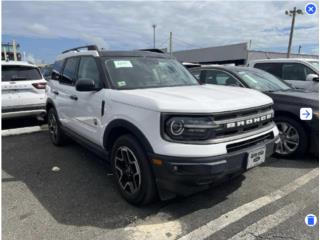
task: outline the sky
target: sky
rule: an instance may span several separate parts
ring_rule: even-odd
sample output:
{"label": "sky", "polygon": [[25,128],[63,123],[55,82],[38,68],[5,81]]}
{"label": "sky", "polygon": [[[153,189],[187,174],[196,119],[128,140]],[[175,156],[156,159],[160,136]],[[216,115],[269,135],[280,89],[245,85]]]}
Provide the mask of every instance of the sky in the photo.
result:
{"label": "sky", "polygon": [[[2,42],[7,42],[15,39],[21,46],[21,51],[26,53],[26,58],[37,63],[43,62],[50,63],[54,61],[56,55],[69,48],[90,44],[95,44],[106,49],[115,50],[126,50],[153,47],[153,31],[152,24],[156,24],[156,48],[168,48],[170,32],[173,32],[173,51],[224,45],[251,41],[251,49],[286,52],[290,32],[291,18],[285,14],[285,10],[289,10],[296,6],[304,11],[306,5],[309,1],[226,1],[133,1],[42,1],[2,1]],[[292,47],[292,52],[297,52],[300,44],[302,53],[318,54],[319,48],[319,23],[318,12],[314,15],[297,15]]]}

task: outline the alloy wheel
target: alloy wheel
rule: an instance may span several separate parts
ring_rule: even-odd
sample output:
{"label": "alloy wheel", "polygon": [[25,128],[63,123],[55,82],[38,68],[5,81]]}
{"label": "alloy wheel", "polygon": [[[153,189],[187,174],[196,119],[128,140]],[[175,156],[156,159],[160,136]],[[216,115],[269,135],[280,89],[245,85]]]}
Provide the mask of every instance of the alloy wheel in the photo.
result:
{"label": "alloy wheel", "polygon": [[49,113],[48,120],[48,126],[50,133],[54,140],[55,139],[57,138],[58,131],[58,127],[56,118],[54,113],[52,112],[54,111],[50,111]]}
{"label": "alloy wheel", "polygon": [[277,126],[279,130],[280,141],[277,145],[276,149],[276,153],[280,154],[281,155],[288,155],[296,151],[299,146],[300,139],[298,131],[295,127],[290,124],[286,122],[277,122]]}
{"label": "alloy wheel", "polygon": [[115,164],[116,173],[119,184],[123,191],[130,195],[134,194],[140,189],[141,185],[141,173],[138,161],[135,155],[129,148],[125,146],[120,146],[116,151],[114,164]]}

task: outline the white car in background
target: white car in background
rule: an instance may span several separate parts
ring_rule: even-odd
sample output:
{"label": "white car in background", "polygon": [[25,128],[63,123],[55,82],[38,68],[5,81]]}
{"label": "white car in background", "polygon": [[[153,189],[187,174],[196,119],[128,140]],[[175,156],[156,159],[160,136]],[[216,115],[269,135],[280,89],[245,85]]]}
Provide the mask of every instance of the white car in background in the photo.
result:
{"label": "white car in background", "polygon": [[293,86],[293,87],[307,90],[312,91],[318,92],[319,84],[319,59],[289,58],[283,59],[263,59],[250,61],[249,64],[250,67],[258,68],[268,72],[285,81]]}
{"label": "white car in background", "polygon": [[38,67],[29,63],[20,61],[10,61],[6,62],[2,62],[2,79],[1,83],[2,91],[2,119],[20,117],[29,116],[33,116],[43,118],[46,114],[45,106],[46,100],[45,91],[46,85],[46,81],[41,74]]}

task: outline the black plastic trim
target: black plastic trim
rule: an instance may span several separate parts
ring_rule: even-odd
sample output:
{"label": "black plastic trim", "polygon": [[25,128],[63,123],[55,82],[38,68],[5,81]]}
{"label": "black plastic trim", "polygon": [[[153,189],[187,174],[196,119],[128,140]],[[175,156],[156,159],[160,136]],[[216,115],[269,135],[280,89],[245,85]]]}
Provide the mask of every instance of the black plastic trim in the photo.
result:
{"label": "black plastic trim", "polygon": [[109,123],[105,131],[103,139],[103,144],[107,150],[108,140],[109,139],[111,135],[110,134],[114,128],[123,128],[125,129],[136,137],[141,143],[145,149],[147,153],[154,153],[154,151],[150,143],[145,136],[139,129],[138,127],[126,120],[120,119],[116,119]]}
{"label": "black plastic trim", "polygon": [[68,128],[61,125],[61,127],[65,134],[73,139],[80,144],[86,148],[99,156],[104,159],[109,161],[109,155],[108,151],[107,151],[98,145],[92,142],[78,134],[72,130]]}

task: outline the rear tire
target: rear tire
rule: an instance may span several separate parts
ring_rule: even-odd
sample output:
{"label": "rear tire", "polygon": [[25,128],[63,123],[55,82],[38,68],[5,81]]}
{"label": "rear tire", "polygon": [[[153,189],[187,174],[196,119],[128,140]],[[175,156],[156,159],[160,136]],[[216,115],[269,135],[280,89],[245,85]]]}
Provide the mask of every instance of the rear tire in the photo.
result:
{"label": "rear tire", "polygon": [[112,148],[111,158],[112,162],[112,167],[117,185],[121,195],[130,203],[136,205],[144,205],[152,202],[156,195],[156,188],[151,168],[146,154],[144,150],[137,140],[133,136],[129,135],[123,135],[117,139]]}
{"label": "rear tire", "polygon": [[308,135],[306,131],[302,125],[297,121],[288,117],[283,116],[275,118],[275,121],[280,133],[280,142],[276,148],[276,155],[280,157],[284,157],[301,156],[307,152],[308,148]]}
{"label": "rear tire", "polygon": [[55,109],[56,108],[50,108],[48,111],[48,126],[49,130],[50,138],[53,144],[57,146],[63,146],[66,142],[67,138],[62,129],[61,128],[60,122],[59,122],[57,113]]}

